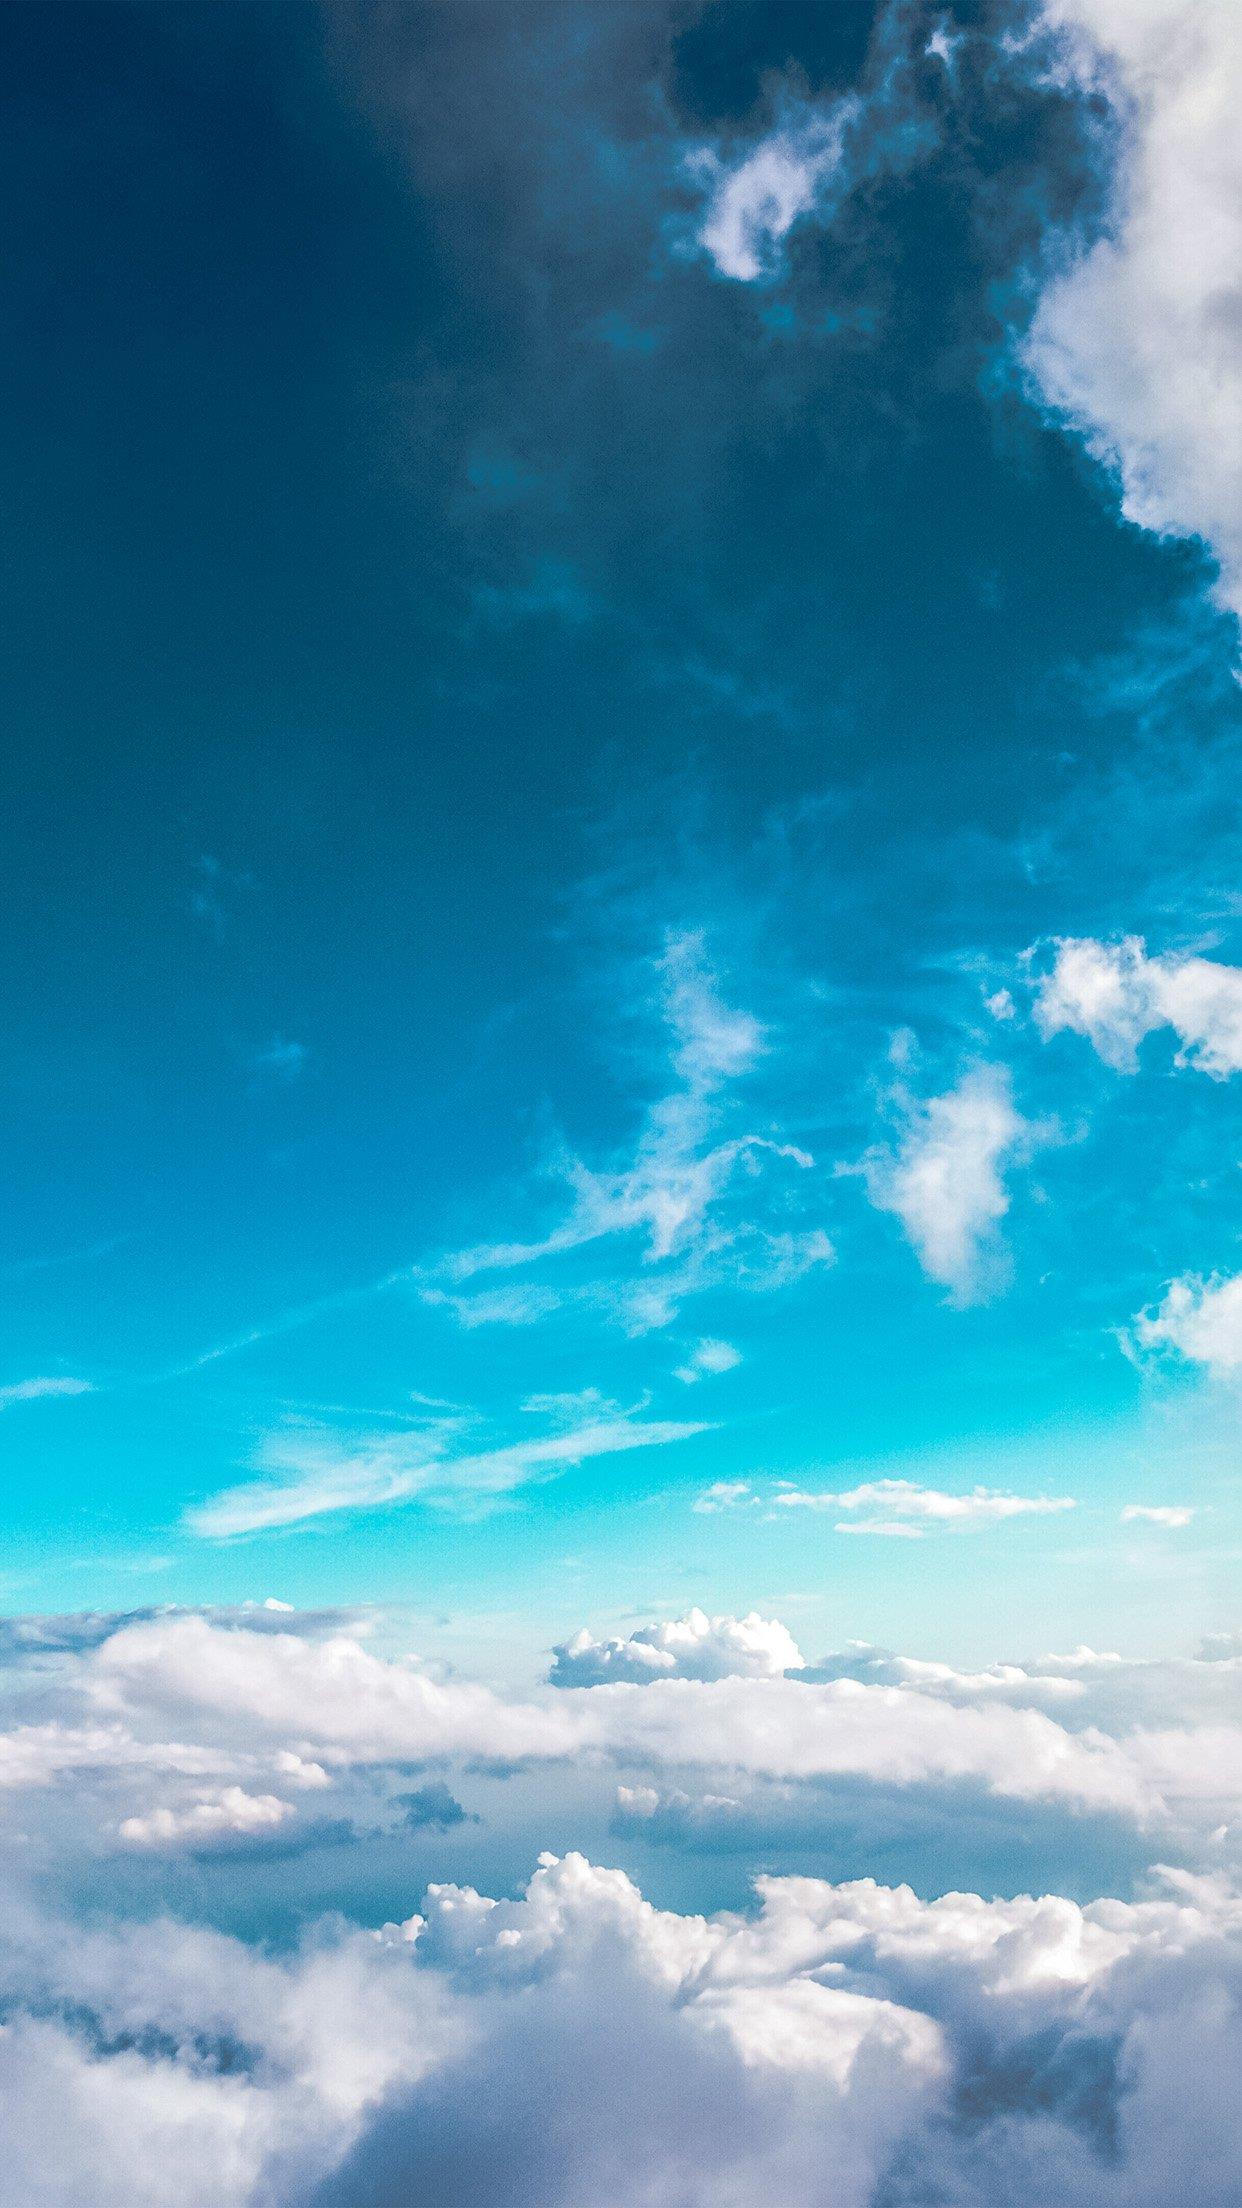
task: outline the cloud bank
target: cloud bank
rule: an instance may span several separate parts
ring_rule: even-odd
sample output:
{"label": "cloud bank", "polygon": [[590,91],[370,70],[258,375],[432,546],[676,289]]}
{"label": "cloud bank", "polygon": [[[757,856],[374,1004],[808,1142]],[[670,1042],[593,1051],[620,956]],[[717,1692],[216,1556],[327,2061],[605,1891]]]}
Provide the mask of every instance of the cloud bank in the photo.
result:
{"label": "cloud bank", "polygon": [[[1081,2208],[1163,2208],[1189,2184],[1208,2208],[1232,2208],[1242,2176],[1235,2112],[1242,2025],[1242,1746],[1234,1643],[1151,1661],[1080,1652],[970,1671],[856,1644],[808,1665],[778,1620],[691,1612],[611,1640],[580,1632],[557,1651],[553,1685],[524,1700],[372,1652],[330,1618],[164,1612],[85,1631],[46,1620],[13,1641],[0,1815],[13,1832],[43,1830],[38,1899],[12,1888],[0,1913],[0,2104],[13,2197],[49,2208],[377,2208],[424,2198],[476,2208],[606,2208],[618,2198],[819,2208],[829,2170],[834,2208],[1015,2208],[1049,2198]],[[722,1842],[759,1860],[793,1839],[872,1812],[931,1834],[985,1812],[1016,1832],[1038,1814],[1081,1852],[1087,1832],[1129,1834],[1147,1867],[1129,1896],[925,1889],[878,1879],[761,1873],[744,1908],[655,1907],[634,1877],[567,1846],[532,1857],[521,1812],[508,1899],[454,1872],[454,1851],[494,1845],[508,1790],[541,1773],[537,1798],[551,1815],[558,1768],[606,1802],[629,1845],[710,1855]],[[443,1872],[410,1892],[404,1915],[330,1919],[278,1947],[157,1910],[82,1915],[69,1897],[111,1852],[150,1878],[188,1858],[236,1902],[273,1849],[283,1872],[302,1844],[359,1849],[379,1843],[433,1848]],[[321,1811],[367,1788],[372,1832]]]}

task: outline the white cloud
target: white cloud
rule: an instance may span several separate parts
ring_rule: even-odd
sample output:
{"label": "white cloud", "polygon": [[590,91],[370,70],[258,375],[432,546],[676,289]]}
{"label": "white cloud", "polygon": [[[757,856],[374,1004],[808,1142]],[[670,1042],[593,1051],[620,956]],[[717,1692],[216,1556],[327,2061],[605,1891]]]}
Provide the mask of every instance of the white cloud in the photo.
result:
{"label": "white cloud", "polygon": [[735,1481],[721,1481],[713,1483],[696,1498],[691,1507],[696,1513],[711,1515],[730,1508],[746,1500],[755,1500],[754,1493],[748,1481],[739,1480]]}
{"label": "white cloud", "polygon": [[63,1398],[94,1392],[92,1383],[80,1377],[36,1376],[0,1387],[0,1408],[19,1403],[50,1398]]}
{"label": "white cloud", "polygon": [[1187,1506],[1129,1504],[1121,1508],[1120,1517],[1121,1523],[1133,1523],[1144,1522],[1171,1530],[1180,1530],[1190,1524],[1195,1514],[1193,1507]]}
{"label": "white cloud", "polygon": [[901,1479],[882,1479],[842,1491],[810,1491],[780,1482],[771,1500],[776,1508],[810,1509],[819,1512],[867,1512],[875,1515],[840,1527],[836,1530],[917,1536],[925,1523],[958,1526],[1010,1520],[1017,1517],[1059,1514],[1077,1507],[1074,1499],[1066,1497],[1030,1497],[978,1486],[965,1494],[953,1494]]}
{"label": "white cloud", "polygon": [[173,1921],[77,1923],[45,1914],[5,1928],[0,1950],[6,2184],[31,2208],[359,2208],[430,2198],[449,2208],[676,2201],[680,2208],[818,2208],[828,2180],[833,2208],[873,2208],[880,2198],[1001,2204],[1056,2200],[1060,2208],[1159,2208],[1187,2196],[1204,2208],[1233,2208],[1242,2190],[1235,2082],[1242,2051],[1242,1906],[1212,1880],[1169,1877],[1142,1900],[1078,1903],[1053,1893],[1001,1901],[958,1891],[931,1900],[869,1879],[759,1878],[754,1911],[705,1916],[655,1908],[628,1876],[572,1852],[546,1855],[515,1897],[496,1899],[461,1883],[432,1886],[419,1913],[370,1933],[339,1925],[283,1955]]}
{"label": "white cloud", "polygon": [[707,1615],[695,1607],[682,1619],[645,1625],[626,1638],[594,1639],[585,1628],[555,1651],[551,1682],[559,1687],[594,1686],[617,1680],[646,1683],[658,1678],[716,1679],[728,1676],[775,1677],[801,1669],[805,1661],[787,1628],[778,1620],[766,1619],[753,1611],[741,1618]]}
{"label": "white cloud", "polygon": [[1229,1376],[1242,1368],[1242,1275],[1207,1278],[1189,1274],[1171,1281],[1159,1306],[1139,1314],[1133,1322],[1133,1342],[1144,1351],[1172,1350],[1186,1360],[1204,1366],[1217,1376]]}
{"label": "white cloud", "polygon": [[[541,1265],[614,1238],[640,1238],[640,1275],[598,1282],[569,1291],[612,1311],[633,1334],[670,1325],[682,1299],[718,1282],[768,1292],[835,1258],[831,1241],[821,1229],[774,1228],[729,1214],[726,1201],[770,1159],[805,1173],[815,1162],[806,1150],[768,1131],[725,1134],[723,1117],[728,1087],[756,1066],[767,1048],[759,1021],[726,1003],[699,932],[671,934],[656,968],[674,1085],[645,1111],[633,1153],[620,1165],[602,1168],[564,1151],[554,1159],[550,1173],[571,1192],[568,1211],[558,1224],[538,1240],[488,1243],[457,1252],[442,1269],[456,1284],[490,1272]],[[423,1290],[428,1299],[453,1308],[464,1321],[526,1323],[540,1311],[518,1294],[509,1308],[499,1297],[464,1296],[434,1283]]]}
{"label": "white cloud", "polygon": [[797,219],[817,209],[823,216],[833,184],[843,185],[843,157],[847,138],[860,113],[860,102],[849,97],[825,109],[791,106],[781,124],[730,165],[711,149],[701,149],[687,160],[688,173],[708,197],[697,239],[722,275],[744,282],[756,280],[779,264],[779,249]]}
{"label": "white cloud", "polygon": [[1066,40],[1061,66],[1086,89],[1108,98],[1119,143],[1111,215],[1104,237],[1054,270],[1045,287],[1024,350],[1036,390],[1118,480],[1125,516],[1159,535],[1202,538],[1220,564],[1220,596],[1236,609],[1242,604],[1242,146],[1236,123],[1242,96],[1242,14],[1227,0],[1045,0],[1043,21]]}
{"label": "white cloud", "polygon": [[930,112],[919,104],[902,10],[893,7],[880,17],[865,89],[831,100],[811,101],[785,93],[780,97],[773,126],[762,136],[741,147],[698,146],[685,157],[685,174],[706,201],[694,237],[722,276],[747,284],[780,271],[783,245],[797,222],[812,216],[822,226],[829,227],[852,193],[877,176],[903,173],[934,149],[938,133]]}
{"label": "white cloud", "polygon": [[203,1797],[180,1809],[160,1805],[147,1814],[128,1817],[119,1826],[120,1837],[129,1844],[151,1849],[208,1843],[234,1837],[250,1837],[271,1832],[294,1814],[292,1805],[276,1795],[254,1795],[235,1785],[214,1796]]}
{"label": "white cloud", "polygon": [[290,1083],[296,1080],[305,1068],[309,1055],[306,1045],[277,1034],[265,1047],[254,1056],[252,1063],[254,1071]]}
{"label": "white cloud", "polygon": [[[187,1512],[186,1523],[198,1535],[222,1538],[296,1524],[336,1511],[384,1507],[418,1498],[442,1506],[472,1499],[476,1505],[597,1457],[677,1442],[707,1430],[701,1423],[645,1420],[587,1396],[586,1412],[553,1432],[482,1451],[462,1449],[460,1422],[452,1418],[436,1420],[406,1434],[345,1437],[321,1430],[294,1430],[268,1437],[261,1463],[271,1477],[226,1491]],[[545,1408],[533,1400],[527,1409]]]}
{"label": "white cloud", "polygon": [[958,1304],[980,1300],[996,1283],[1001,1268],[996,1232],[1010,1205],[1004,1175],[1030,1152],[1039,1132],[1015,1110],[1009,1074],[1004,1068],[983,1066],[968,1072],[955,1089],[923,1102],[903,1094],[895,1100],[904,1125],[895,1151],[872,1150],[863,1165],[872,1205],[897,1215],[928,1276],[948,1288]]}
{"label": "white cloud", "polygon": [[1138,1063],[1138,1046],[1148,1033],[1170,1026],[1179,1038],[1178,1065],[1194,1067],[1220,1080],[1242,1069],[1242,969],[1196,956],[1148,956],[1142,938],[1131,937],[1110,945],[1090,938],[1061,940],[1053,970],[1040,981],[1035,1016],[1045,1038],[1065,1029],[1087,1037],[1102,1058],[1119,1071],[1134,1072]]}
{"label": "white cloud", "polygon": [[741,1362],[741,1354],[733,1345],[721,1340],[708,1338],[699,1341],[692,1349],[683,1365],[677,1368],[674,1376],[687,1385],[692,1385],[706,1375],[718,1376],[736,1368]]}
{"label": "white cloud", "polygon": [[[797,1676],[654,1677],[648,1684],[611,1683],[551,1690],[531,1700],[509,1700],[469,1681],[441,1681],[405,1664],[386,1661],[345,1638],[312,1644],[293,1635],[222,1629],[194,1616],[176,1616],[119,1630],[86,1660],[81,1683],[103,1713],[122,1722],[117,1756],[134,1760],[126,1744],[140,1730],[230,1742],[233,1766],[244,1755],[256,1769],[284,1747],[329,1768],[444,1758],[483,1762],[580,1765],[584,1757],[645,1766],[745,1772],[793,1781],[849,1775],[898,1786],[963,1784],[1004,1799],[1071,1803],[1142,1820],[1166,1816],[1182,1801],[1242,1801],[1242,1727],[1216,1721],[1208,1737],[1175,1725],[1140,1741],[1072,1731],[1043,1713],[1044,1689],[1032,1690],[1031,1707],[999,1706],[994,1695],[925,1695],[916,1678],[899,1687],[842,1676],[806,1684]],[[773,1622],[742,1620],[732,1646],[708,1620],[707,1647],[719,1668],[722,1638],[730,1661],[770,1662],[777,1647]],[[695,1661],[692,1629],[673,1661]],[[633,1644],[621,1644],[632,1677],[641,1661]]]}

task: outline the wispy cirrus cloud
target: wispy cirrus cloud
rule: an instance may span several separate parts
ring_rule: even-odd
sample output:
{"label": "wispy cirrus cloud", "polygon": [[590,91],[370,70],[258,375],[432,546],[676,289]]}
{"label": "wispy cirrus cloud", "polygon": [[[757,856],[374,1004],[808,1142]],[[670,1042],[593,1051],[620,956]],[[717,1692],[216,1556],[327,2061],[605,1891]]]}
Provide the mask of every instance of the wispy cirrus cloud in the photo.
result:
{"label": "wispy cirrus cloud", "polygon": [[468,1422],[454,1415],[431,1418],[401,1433],[344,1435],[324,1428],[291,1428],[268,1436],[259,1458],[265,1477],[221,1492],[186,1512],[186,1526],[200,1536],[227,1538],[302,1524],[335,1512],[384,1508],[417,1500],[437,1507],[478,1510],[536,1480],[548,1478],[594,1458],[678,1442],[708,1430],[702,1422],[651,1420],[617,1407],[590,1391],[578,1398],[532,1398],[525,1409],[552,1421],[551,1430],[481,1450],[468,1445]]}
{"label": "wispy cirrus cloud", "polygon": [[[632,1333],[671,1324],[682,1298],[721,1282],[768,1291],[835,1257],[825,1231],[754,1217],[735,1200],[741,1190],[752,1193],[770,1161],[806,1173],[815,1162],[807,1150],[770,1129],[728,1131],[725,1112],[732,1086],[755,1069],[769,1047],[760,1021],[727,1003],[700,931],[671,934],[654,969],[674,1084],[643,1114],[635,1149],[618,1165],[593,1165],[563,1148],[550,1159],[546,1175],[568,1188],[570,1204],[558,1222],[536,1239],[488,1242],[454,1253],[422,1288],[425,1300],[450,1308],[464,1323],[527,1323],[558,1305],[558,1290],[543,1277],[543,1270],[573,1253],[610,1243],[632,1245],[637,1262],[563,1291],[568,1297],[612,1311]],[[483,1275],[538,1268],[541,1279],[506,1291],[462,1289]]]}
{"label": "wispy cirrus cloud", "polygon": [[40,1400],[73,1397],[95,1392],[94,1383],[80,1377],[43,1375],[0,1386],[0,1408]]}

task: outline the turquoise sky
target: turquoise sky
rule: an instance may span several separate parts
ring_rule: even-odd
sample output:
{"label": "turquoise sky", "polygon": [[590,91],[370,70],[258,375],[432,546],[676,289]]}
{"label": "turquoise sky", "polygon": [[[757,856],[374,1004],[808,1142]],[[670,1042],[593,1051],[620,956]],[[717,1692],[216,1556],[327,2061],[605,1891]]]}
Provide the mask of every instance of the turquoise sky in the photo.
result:
{"label": "turquoise sky", "polygon": [[582,11],[576,37],[480,36],[474,8],[415,10],[383,55],[343,10],[15,8],[5,31],[5,721],[0,917],[5,973],[1,1598],[15,1612],[212,1601],[379,1602],[417,1620],[421,1647],[526,1675],[561,1633],[686,1609],[776,1608],[812,1651],[853,1636],[965,1658],[1090,1641],[1175,1648],[1232,1623],[1238,1520],[1239,975],[1236,628],[1227,500],[1160,459],[1161,420],[1137,421],[1098,336],[1117,153],[1089,84],[996,46],[971,9],[950,26],[823,8]]}

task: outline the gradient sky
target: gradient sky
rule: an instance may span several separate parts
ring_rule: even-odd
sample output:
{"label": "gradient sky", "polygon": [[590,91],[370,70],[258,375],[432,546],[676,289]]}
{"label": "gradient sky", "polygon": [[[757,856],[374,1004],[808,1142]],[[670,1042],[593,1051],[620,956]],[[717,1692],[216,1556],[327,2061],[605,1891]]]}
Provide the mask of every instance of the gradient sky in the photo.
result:
{"label": "gradient sky", "polygon": [[965,6],[949,19],[859,5],[289,7],[61,3],[9,6],[0,25],[4,240],[0,887],[4,980],[0,1597],[12,1612],[262,1599],[403,1605],[429,1648],[523,1674],[561,1633],[684,1609],[776,1608],[811,1649],[854,1636],[973,1662],[1001,1645],[1178,1648],[1236,1621],[1242,1195],[1235,1079],[1241,1060],[1236,565],[1193,434],[1109,374],[1089,272],[1117,233],[1119,121],[1091,79]]}

